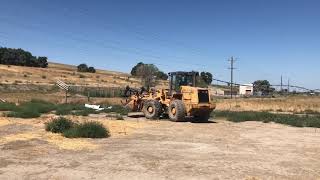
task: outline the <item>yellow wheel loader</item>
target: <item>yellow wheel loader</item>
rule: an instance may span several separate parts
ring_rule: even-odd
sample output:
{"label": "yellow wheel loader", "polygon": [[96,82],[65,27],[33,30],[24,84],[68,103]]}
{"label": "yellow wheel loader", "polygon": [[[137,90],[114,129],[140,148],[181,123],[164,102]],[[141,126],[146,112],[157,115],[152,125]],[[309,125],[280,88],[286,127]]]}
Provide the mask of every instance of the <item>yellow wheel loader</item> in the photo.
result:
{"label": "yellow wheel loader", "polygon": [[157,119],[161,117],[166,115],[173,121],[185,121],[186,116],[192,117],[194,121],[208,121],[211,113],[216,107],[215,103],[211,102],[210,94],[208,88],[203,88],[197,87],[197,81],[199,78],[199,72],[170,72],[169,75],[169,89],[152,89],[149,91],[133,91],[130,96],[125,105],[130,108],[132,112],[142,112],[147,119]]}

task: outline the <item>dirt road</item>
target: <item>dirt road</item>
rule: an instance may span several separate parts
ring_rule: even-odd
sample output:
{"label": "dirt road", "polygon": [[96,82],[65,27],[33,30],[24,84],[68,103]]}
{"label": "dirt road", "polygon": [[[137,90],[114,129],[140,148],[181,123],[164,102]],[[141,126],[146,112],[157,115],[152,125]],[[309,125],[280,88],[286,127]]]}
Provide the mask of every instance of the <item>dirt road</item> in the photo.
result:
{"label": "dirt road", "polygon": [[[87,139],[75,142],[63,141],[63,143],[80,144],[94,147],[73,149],[63,148],[69,146],[60,146],[59,139],[48,141],[48,133],[43,131],[43,122],[34,123],[3,123],[0,127],[0,179],[184,179],[315,179],[320,178],[320,129],[308,128],[296,128],[271,123],[267,124],[256,122],[234,123],[216,119],[213,123],[176,123],[165,121],[150,122],[142,120],[138,128],[126,135],[116,135],[106,139],[95,140]],[[37,136],[32,136],[27,132],[36,132]],[[17,130],[21,134],[16,138]]]}

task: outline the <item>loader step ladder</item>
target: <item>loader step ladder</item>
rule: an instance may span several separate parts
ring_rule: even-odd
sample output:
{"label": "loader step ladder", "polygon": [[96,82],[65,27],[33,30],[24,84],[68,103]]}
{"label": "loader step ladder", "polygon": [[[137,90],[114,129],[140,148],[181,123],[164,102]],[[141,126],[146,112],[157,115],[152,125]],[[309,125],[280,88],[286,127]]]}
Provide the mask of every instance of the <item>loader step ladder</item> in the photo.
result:
{"label": "loader step ladder", "polygon": [[67,99],[68,97],[68,93],[70,85],[69,85],[64,82],[60,80],[57,80],[56,83],[57,86],[61,89],[65,91],[65,96],[66,94],[65,99],[65,103],[69,102],[68,101]]}

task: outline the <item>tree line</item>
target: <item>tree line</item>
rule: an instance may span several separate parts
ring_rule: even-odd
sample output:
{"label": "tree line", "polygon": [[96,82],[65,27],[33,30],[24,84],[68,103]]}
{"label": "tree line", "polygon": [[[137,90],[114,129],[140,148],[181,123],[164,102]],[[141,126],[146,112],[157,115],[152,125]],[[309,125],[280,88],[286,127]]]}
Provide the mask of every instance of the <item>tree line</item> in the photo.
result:
{"label": "tree line", "polygon": [[84,63],[77,66],[77,71],[80,72],[84,72],[95,73],[96,71],[94,67],[89,67],[85,64]]}
{"label": "tree line", "polygon": [[[150,87],[155,85],[155,80],[166,80],[168,79],[168,75],[162,71],[156,66],[153,64],[146,64],[142,62],[139,62],[132,68],[131,73],[132,76],[140,77],[143,81],[144,86],[146,87]],[[201,72],[198,80],[198,84],[203,87],[207,86],[212,83],[213,78],[212,74],[209,72]]]}
{"label": "tree line", "polygon": [[47,57],[42,56],[44,57],[39,56],[39,57],[34,56],[29,52],[19,48],[20,49],[8,48],[4,47],[0,47],[0,64],[10,65],[25,66],[32,67],[36,67],[47,68],[48,66]]}

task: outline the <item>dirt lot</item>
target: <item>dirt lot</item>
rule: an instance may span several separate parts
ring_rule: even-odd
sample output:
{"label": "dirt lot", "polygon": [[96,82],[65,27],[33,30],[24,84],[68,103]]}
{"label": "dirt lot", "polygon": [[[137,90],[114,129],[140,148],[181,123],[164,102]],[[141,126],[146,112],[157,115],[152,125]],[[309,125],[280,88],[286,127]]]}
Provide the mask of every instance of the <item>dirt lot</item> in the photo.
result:
{"label": "dirt lot", "polygon": [[[123,122],[99,117],[86,117],[90,119],[100,121],[110,128],[113,137],[106,139],[67,139],[55,134],[48,133],[43,130],[44,122],[48,121],[52,115],[47,115],[41,118],[28,120],[0,118],[0,179],[132,179],[315,179],[320,178],[320,129],[308,128],[296,128],[272,123],[266,124],[256,122],[234,123],[222,120],[215,120],[210,123],[175,123],[167,121],[146,121],[142,119],[127,119]],[[74,120],[83,121],[83,117],[69,117]]]}

